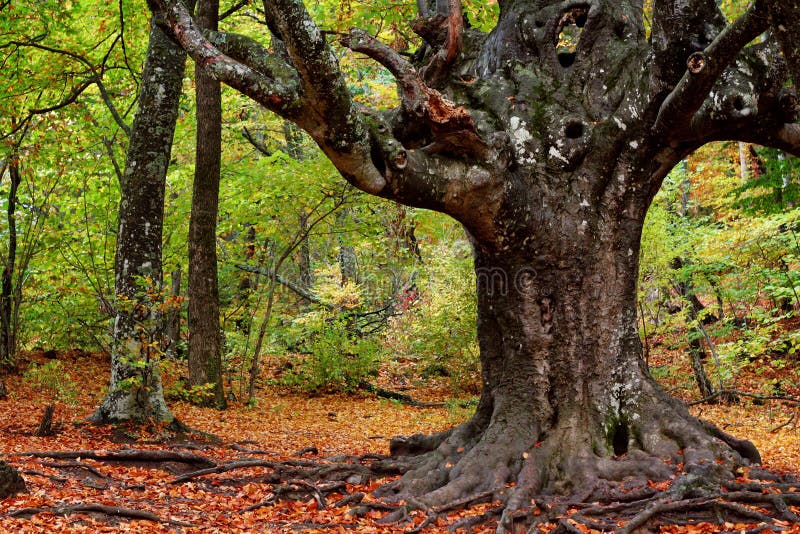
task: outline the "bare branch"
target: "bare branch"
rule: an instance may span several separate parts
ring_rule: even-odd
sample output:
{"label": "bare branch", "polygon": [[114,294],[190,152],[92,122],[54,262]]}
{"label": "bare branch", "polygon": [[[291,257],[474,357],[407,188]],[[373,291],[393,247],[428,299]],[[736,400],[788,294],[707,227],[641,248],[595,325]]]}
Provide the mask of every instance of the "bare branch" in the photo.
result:
{"label": "bare branch", "polygon": [[100,77],[96,75],[93,80],[99,91],[102,99],[118,126],[120,127],[127,137],[130,137],[131,129],[129,125],[125,123],[125,122],[120,115]]}
{"label": "bare branch", "polygon": [[767,19],[752,6],[748,11],[733,23],[725,28],[703,52],[695,52],[688,57],[686,71],[678,84],[662,103],[653,129],[655,134],[677,139],[688,136],[691,124],[695,114],[701,107],[719,78],[747,43],[766,30],[768,26]]}
{"label": "bare branch", "polygon": [[61,109],[77,101],[78,97],[89,87],[94,83],[91,79],[90,81],[86,81],[72,88],[69,95],[59,102],[55,104],[41,108],[37,108],[29,110],[29,115],[39,115],[44,114]]}
{"label": "bare branch", "polygon": [[241,0],[235,4],[225,11],[219,16],[219,21],[223,20],[234,14],[244,7],[250,4],[250,0]]}
{"label": "bare branch", "polygon": [[93,84],[97,86],[102,99],[115,121],[127,136],[130,136],[130,127],[124,122],[112,100],[102,80],[102,73],[105,69],[105,65],[114,47],[121,38],[117,37],[113,42],[98,69],[89,59],[75,52],[48,46],[32,40],[22,42],[13,40],[2,47],[13,46],[19,48],[33,48],[70,58],[82,65],[87,69],[89,76],[84,82],[74,87],[68,97],[56,104],[47,107],[29,110],[30,114],[35,115],[42,114],[61,109],[75,102],[84,91]]}
{"label": "bare branch", "polygon": [[268,157],[273,155],[273,151],[270,150],[263,141],[256,139],[246,126],[242,131],[242,135],[257,151],[263,155]]}
{"label": "bare branch", "polygon": [[310,302],[324,307],[328,309],[334,310],[338,308],[320,299],[319,296],[307,290],[283,276],[275,272],[266,269],[245,264],[237,263],[235,267],[243,271],[263,275],[272,278],[274,277],[277,282],[291,290],[301,297]]}

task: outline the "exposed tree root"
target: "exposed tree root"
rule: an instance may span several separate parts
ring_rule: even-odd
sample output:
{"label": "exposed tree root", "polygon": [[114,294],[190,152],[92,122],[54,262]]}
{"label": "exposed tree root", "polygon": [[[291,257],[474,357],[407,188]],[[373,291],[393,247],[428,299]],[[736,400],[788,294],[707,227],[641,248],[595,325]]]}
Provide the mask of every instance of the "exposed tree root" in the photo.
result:
{"label": "exposed tree root", "polygon": [[51,513],[55,515],[69,515],[77,513],[98,513],[107,516],[119,517],[134,520],[147,520],[164,524],[186,527],[194,527],[195,525],[188,523],[167,519],[163,519],[152,513],[140,510],[96,504],[78,504],[69,506],[38,508],[25,508],[9,512],[7,515],[11,517],[28,517],[41,513]]}
{"label": "exposed tree root", "polygon": [[188,466],[195,467],[199,466],[206,467],[216,465],[213,461],[206,457],[191,453],[160,450],[130,449],[111,451],[96,451],[92,450],[72,451],[31,451],[16,453],[12,456],[32,456],[38,458],[71,459],[91,459],[108,463],[125,463],[158,468],[171,472],[185,472]]}
{"label": "exposed tree root", "polygon": [[[21,453],[42,458],[92,458],[106,462],[179,459],[204,467],[174,477],[174,484],[253,467],[265,468],[268,472],[205,483],[211,491],[224,491],[225,486],[260,482],[271,485],[268,497],[240,511],[245,512],[287,500],[316,501],[318,509],[349,506],[351,517],[361,517],[378,510],[386,513],[381,523],[408,524],[413,519],[409,532],[419,532],[443,519],[452,530],[486,524],[494,526],[498,532],[538,532],[539,525],[560,532],[613,531],[623,533],[654,529],[661,525],[705,522],[737,525],[736,529],[781,531],[800,520],[800,482],[788,475],[776,475],[751,466],[733,474],[724,453],[729,442],[715,433],[703,434],[695,427],[680,437],[681,448],[665,459],[652,451],[663,450],[663,443],[652,442],[650,451],[634,449],[612,458],[581,450],[578,435],[559,430],[549,439],[523,448],[525,441],[489,432],[485,426],[474,422],[435,436],[408,438],[394,441],[393,451],[412,452],[395,458],[376,454],[276,461],[250,457],[216,465],[202,456],[168,451],[129,450]],[[163,521],[148,512],[94,505],[81,505],[58,508],[16,510],[13,516],[27,516],[41,512],[68,513],[95,512],[183,525],[177,522]],[[398,473],[408,476],[383,485],[375,494],[389,498],[383,501],[366,501],[364,492],[347,493],[351,485]],[[91,467],[76,462],[52,463],[59,468]],[[461,511],[482,503],[492,503],[467,516]],[[711,446],[701,438],[711,436],[720,447]],[[447,519],[452,512],[459,512],[459,518]],[[747,447],[732,441],[740,450]]]}
{"label": "exposed tree root", "polygon": [[74,461],[70,462],[42,462],[42,465],[46,467],[52,467],[62,469],[76,469],[85,470],[94,477],[100,479],[108,479],[108,477],[92,466],[81,462]]}

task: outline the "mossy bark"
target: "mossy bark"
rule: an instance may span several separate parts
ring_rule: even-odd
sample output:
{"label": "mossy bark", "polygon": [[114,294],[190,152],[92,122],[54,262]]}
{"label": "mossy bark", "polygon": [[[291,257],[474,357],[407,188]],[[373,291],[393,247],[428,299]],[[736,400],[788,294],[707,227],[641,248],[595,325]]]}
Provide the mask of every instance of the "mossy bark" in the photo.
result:
{"label": "mossy bark", "polygon": [[[472,239],[478,285],[478,325],[484,390],[475,416],[461,427],[435,435],[394,441],[393,450],[404,455],[405,476],[379,491],[424,507],[446,505],[488,490],[504,500],[510,514],[537,493],[573,493],[589,498],[595,490],[630,477],[642,483],[676,473],[680,464],[689,478],[707,474],[709,485],[731,476],[739,466],[758,461],[756,448],[696,419],[655,384],[644,368],[636,326],[635,297],[641,229],[650,203],[668,172],[691,152],[712,140],[753,141],[800,153],[800,129],[796,124],[796,100],[786,93],[787,71],[777,57],[781,48],[772,36],[751,45],[771,24],[760,2],[730,24],[713,0],[662,1],[653,5],[650,36],[645,29],[643,1],[500,0],[499,21],[489,34],[462,27],[457,2],[440,3],[447,16],[420,16],[413,28],[427,44],[410,60],[363,31],[350,31],[344,45],[381,63],[396,78],[401,105],[390,111],[365,110],[350,98],[335,55],[299,0],[277,0],[264,4],[272,30],[285,46],[271,56],[289,67],[278,75],[252,53],[223,56],[192,30],[179,1],[153,0],[168,15],[175,34],[196,61],[209,65],[225,82],[306,130],[347,181],[367,192],[411,206],[440,211],[461,222]],[[558,47],[568,32],[570,47]],[[783,36],[794,41],[795,30]]]}
{"label": "mossy bark", "polygon": [[123,422],[146,423],[171,422],[174,418],[164,399],[159,367],[163,337],[161,318],[157,312],[158,302],[151,299],[147,291],[159,293],[162,283],[162,237],[165,187],[186,59],[186,53],[153,24],[150,35],[138,107],[131,132],[121,190],[115,263],[116,314],[113,327],[111,377],[108,393],[89,420],[98,423],[118,423]]}

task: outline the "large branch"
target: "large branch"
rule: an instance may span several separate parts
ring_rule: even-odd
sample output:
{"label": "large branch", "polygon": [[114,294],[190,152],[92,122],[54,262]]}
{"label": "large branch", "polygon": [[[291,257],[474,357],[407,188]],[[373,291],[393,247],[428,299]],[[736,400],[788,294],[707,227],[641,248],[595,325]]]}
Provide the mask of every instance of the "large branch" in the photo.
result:
{"label": "large branch", "polygon": [[768,28],[768,21],[754,5],[747,12],[723,30],[704,51],[692,53],[688,58],[686,71],[676,87],[667,97],[661,105],[654,127],[656,135],[664,136],[673,140],[691,137],[691,124],[696,114],[723,73],[741,52],[744,46]]}
{"label": "large branch", "polygon": [[488,147],[484,140],[480,137],[469,113],[464,107],[458,107],[447,99],[438,91],[427,86],[421,75],[412,64],[387,45],[362,30],[352,30],[347,38],[343,39],[343,43],[354,51],[363,53],[388,69],[397,80],[401,99],[402,109],[407,118],[414,122],[423,124],[429,128],[431,133],[441,148],[449,139],[460,138],[458,151],[479,160],[485,159]]}
{"label": "large branch", "polygon": [[683,75],[686,67],[686,59],[691,53],[705,49],[726,24],[726,19],[719,9],[715,0],[654,0],[653,5],[651,40],[654,53],[652,72],[654,93],[659,95],[663,91],[671,91]]}
{"label": "large branch", "polygon": [[781,48],[789,67],[795,89],[800,88],[800,0],[769,0],[767,3],[770,16],[770,22],[775,36]]}
{"label": "large branch", "polygon": [[[150,5],[156,14],[162,17],[174,37],[194,60],[211,70],[218,79],[304,129],[315,141],[347,180],[364,191],[415,206],[442,206],[444,195],[449,189],[448,176],[463,175],[464,169],[446,158],[435,157],[437,153],[462,150],[473,153],[487,149],[465,109],[456,107],[437,92],[430,90],[420,81],[410,82],[426,105],[424,115],[430,123],[430,129],[440,133],[439,139],[410,158],[407,149],[393,136],[392,129],[376,114],[368,112],[354,103],[335,55],[300,0],[277,0],[265,3],[265,13],[279,46],[270,51],[247,37],[212,32],[205,35],[198,29],[189,12],[179,0],[151,0]],[[458,180],[457,189],[476,180]],[[406,165],[412,159],[421,165]],[[403,66],[391,70],[400,74]],[[432,168],[438,169],[436,174],[429,173]],[[419,81],[418,73],[411,73]]]}
{"label": "large branch", "polygon": [[263,2],[271,30],[275,32],[285,46],[287,54],[300,76],[303,90],[303,104],[305,111],[296,123],[309,133],[345,178],[365,192],[378,194],[386,184],[385,178],[372,161],[368,130],[359,111],[352,100],[347,82],[339,67],[337,59],[327,42],[325,36],[314,23],[301,0],[274,0]]}
{"label": "large branch", "polygon": [[230,42],[225,41],[228,36],[219,36],[216,40],[221,46],[230,45],[229,50],[238,50],[244,55],[239,61],[227,55],[204,35],[181,0],[151,0],[149,4],[155,15],[162,18],[166,22],[165,29],[172,35],[191,58],[218,79],[259,103],[268,109],[286,118],[296,119],[301,110],[300,89],[291,69],[273,61],[265,49],[251,48],[244,46],[241,39],[230,37]]}
{"label": "large branch", "polygon": [[224,48],[241,53],[239,61],[227,55],[200,31],[181,0],[150,0],[149,4],[154,13],[162,16],[174,37],[194,60],[218,79],[286,119],[291,120],[309,133],[345,178],[357,187],[375,195],[385,187],[385,180],[372,161],[367,129],[351,100],[348,88],[335,56],[299,0],[284,0],[264,3],[270,28],[284,44],[291,64],[283,63],[277,54],[272,54],[247,38],[219,35],[212,38]]}

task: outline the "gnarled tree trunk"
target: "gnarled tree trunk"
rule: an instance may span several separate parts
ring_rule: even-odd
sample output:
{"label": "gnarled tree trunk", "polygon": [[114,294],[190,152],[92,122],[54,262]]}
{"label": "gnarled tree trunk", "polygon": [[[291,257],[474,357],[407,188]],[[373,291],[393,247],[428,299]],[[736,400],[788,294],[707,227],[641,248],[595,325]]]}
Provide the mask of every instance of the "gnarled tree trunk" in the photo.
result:
{"label": "gnarled tree trunk", "polygon": [[[446,505],[488,491],[507,506],[500,530],[508,526],[511,514],[538,493],[576,493],[586,499],[619,481],[642,483],[674,474],[712,484],[733,476],[737,468],[760,459],[754,447],[694,418],[650,379],[644,367],[636,327],[635,288],[641,228],[648,208],[665,175],[684,157],[711,140],[756,142],[800,154],[797,97],[784,87],[788,76],[778,50],[793,62],[800,38],[796,25],[782,31],[776,0],[758,2],[730,24],[712,0],[658,0],[653,4],[651,37],[646,37],[642,0],[500,0],[499,21],[488,35],[465,27],[459,0],[437,2],[434,14],[420,1],[421,16],[411,26],[426,43],[411,62],[368,33],[354,29],[342,43],[382,64],[396,77],[402,104],[390,112],[366,111],[353,102],[331,48],[299,0],[274,0],[263,3],[271,31],[284,45],[271,51],[244,36],[199,34],[186,10],[176,0],[152,0],[190,55],[234,88],[306,130],[347,180],[368,193],[448,214],[462,223],[471,237],[475,253],[483,391],[475,417],[460,427],[440,434],[395,440],[392,451],[404,457],[405,476],[379,491],[422,507]],[[782,32],[780,46],[773,36],[749,45],[772,25]],[[800,13],[800,2],[792,0],[786,12]]]}
{"label": "gnarled tree trunk", "polygon": [[[628,193],[626,201],[585,203],[566,188],[541,188],[528,182],[527,193],[517,190],[504,195],[504,212],[515,215],[504,220],[503,239],[474,241],[478,304],[478,327],[484,388],[476,415],[468,422],[447,435],[396,441],[396,452],[410,452],[409,445],[416,442],[416,450],[407,459],[410,470],[401,479],[381,489],[379,494],[420,499],[428,506],[441,506],[467,496],[493,490],[515,508],[538,494],[565,493],[591,496],[592,492],[617,482],[667,479],[681,462],[687,471],[717,480],[741,465],[760,460],[753,445],[731,438],[692,417],[682,404],[672,399],[654,382],[645,368],[635,315],[640,232],[649,195],[641,191]],[[591,152],[577,172],[560,174],[563,179],[585,176],[587,186],[599,178],[592,168],[602,168],[603,153]],[[630,163],[617,164],[610,157],[606,162],[613,177],[629,175]],[[544,218],[529,206],[559,206]]]}

